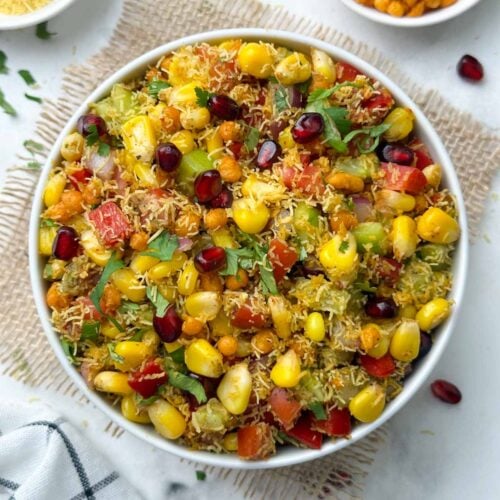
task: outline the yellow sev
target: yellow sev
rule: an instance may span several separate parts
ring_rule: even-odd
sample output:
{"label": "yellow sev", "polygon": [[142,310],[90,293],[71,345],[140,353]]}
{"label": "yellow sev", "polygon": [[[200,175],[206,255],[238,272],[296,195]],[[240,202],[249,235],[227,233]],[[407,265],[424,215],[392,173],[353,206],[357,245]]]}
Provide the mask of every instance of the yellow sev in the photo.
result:
{"label": "yellow sev", "polygon": [[0,0],[0,13],[10,15],[20,15],[29,13],[39,9],[43,7],[53,0]]}

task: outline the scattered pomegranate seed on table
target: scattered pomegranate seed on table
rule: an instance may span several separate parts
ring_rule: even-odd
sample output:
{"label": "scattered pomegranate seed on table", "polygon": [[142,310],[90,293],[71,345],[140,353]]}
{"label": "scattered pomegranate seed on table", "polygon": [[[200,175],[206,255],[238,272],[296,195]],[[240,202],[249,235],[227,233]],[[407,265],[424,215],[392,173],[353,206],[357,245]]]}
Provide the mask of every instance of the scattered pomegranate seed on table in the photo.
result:
{"label": "scattered pomegranate seed on table", "polygon": [[484,75],[484,70],[482,65],[479,60],[474,57],[470,55],[464,55],[460,60],[457,66],[457,70],[459,74],[462,78],[468,79],[474,81],[481,81]]}
{"label": "scattered pomegranate seed on table", "polygon": [[460,402],[462,398],[460,390],[453,384],[442,379],[438,379],[431,384],[431,390],[434,396],[446,403],[451,404],[456,404]]}

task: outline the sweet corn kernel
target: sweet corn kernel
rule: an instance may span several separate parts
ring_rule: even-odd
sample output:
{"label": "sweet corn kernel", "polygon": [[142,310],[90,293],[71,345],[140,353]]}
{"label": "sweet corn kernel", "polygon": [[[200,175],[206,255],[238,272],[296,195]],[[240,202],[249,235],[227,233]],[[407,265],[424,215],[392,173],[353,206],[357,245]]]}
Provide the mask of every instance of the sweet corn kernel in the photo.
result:
{"label": "sweet corn kernel", "polygon": [[287,388],[295,387],[299,383],[301,376],[301,369],[299,357],[297,355],[294,350],[290,349],[283,355],[279,356],[274,366],[271,371],[270,377],[276,386]]}
{"label": "sweet corn kernel", "polygon": [[282,149],[284,150],[288,150],[294,148],[296,145],[291,132],[291,127],[288,127],[281,131],[278,137],[278,142]]}
{"label": "sweet corn kernel", "polygon": [[121,371],[125,372],[133,370],[139,367],[146,358],[152,354],[152,350],[143,342],[131,341],[123,341],[115,343],[114,352],[124,360],[122,361],[114,361],[115,368]]}
{"label": "sweet corn kernel", "polygon": [[82,158],[84,147],[85,142],[83,136],[77,132],[73,132],[64,138],[61,148],[61,155],[65,160],[73,162],[74,161],[78,161]]}
{"label": "sweet corn kernel", "polygon": [[94,381],[94,386],[98,391],[121,395],[125,396],[133,393],[133,391],[128,384],[128,378],[125,373],[110,371],[102,371],[95,376]]}
{"label": "sweet corn kernel", "polygon": [[183,108],[188,106],[192,106],[196,105],[197,101],[196,88],[203,88],[203,84],[198,81],[193,81],[184,85],[176,86],[172,88],[168,98],[168,104],[171,106]]}
{"label": "sweet corn kernel", "polygon": [[143,255],[136,255],[132,260],[130,264],[130,268],[137,274],[143,274],[145,273],[154,266],[159,263],[159,259],[151,256]]}
{"label": "sweet corn kernel", "polygon": [[425,211],[423,215],[417,219],[417,232],[419,237],[432,243],[445,244],[449,244],[458,240],[460,232],[460,229],[457,221],[441,209],[436,207],[431,207]]}
{"label": "sweet corn kernel", "polygon": [[196,146],[193,133],[188,130],[181,130],[173,135],[170,139],[170,143],[171,142],[180,150],[183,155],[187,154],[194,150]]}
{"label": "sweet corn kernel", "polygon": [[244,196],[252,199],[258,202],[275,202],[283,199],[286,188],[278,183],[270,181],[269,179],[263,180],[259,180],[257,176],[250,174],[241,186],[241,191]]}
{"label": "sweet corn kernel", "polygon": [[221,309],[217,315],[213,320],[209,322],[210,329],[213,336],[219,336],[230,335],[233,333],[234,329],[231,323],[229,318],[222,309]]}
{"label": "sweet corn kernel", "polygon": [[225,435],[223,439],[223,447],[224,447],[226,451],[232,452],[236,452],[238,449],[238,436],[236,432],[232,432]]}
{"label": "sweet corn kernel", "polygon": [[294,85],[308,80],[311,76],[312,70],[311,65],[303,53],[295,52],[280,61],[276,67],[275,72],[276,78],[284,85]]}
{"label": "sweet corn kernel", "polygon": [[290,337],[291,333],[292,314],[290,308],[290,306],[284,297],[278,296],[272,296],[268,298],[268,303],[274,328],[278,336],[282,339],[286,339]]}
{"label": "sweet corn kernel", "polygon": [[121,132],[125,149],[130,153],[138,160],[146,163],[151,162],[155,152],[156,146],[156,139],[153,127],[151,121],[147,115],[139,115],[128,120],[122,127]]}
{"label": "sweet corn kernel", "polygon": [[385,139],[390,142],[395,142],[406,138],[413,130],[415,117],[410,108],[395,107],[384,120],[384,125],[390,125],[390,127],[384,134]]}
{"label": "sweet corn kernel", "polygon": [[150,329],[145,331],[142,335],[142,341],[145,345],[149,347],[152,353],[154,353],[160,344],[161,340],[157,333],[152,329]]}
{"label": "sweet corn kernel", "polygon": [[185,309],[189,315],[203,322],[209,321],[215,319],[222,306],[222,299],[219,293],[212,291],[202,291],[191,294],[187,297],[185,303]]}
{"label": "sweet corn kernel", "polygon": [[217,395],[220,401],[229,412],[234,415],[240,415],[246,411],[249,403],[252,387],[252,378],[245,362],[231,366],[222,379],[217,389]]}
{"label": "sweet corn kernel", "polygon": [[390,341],[389,337],[387,335],[383,335],[380,339],[375,345],[375,346],[370,349],[366,351],[369,356],[378,359],[386,355],[389,349]]}
{"label": "sweet corn kernel", "polygon": [[345,237],[344,237],[339,234],[335,235],[332,239],[322,246],[319,252],[319,259],[322,265],[331,272],[342,274],[346,274],[354,271],[358,262],[358,258],[356,241],[353,235],[348,232]]}
{"label": "sweet corn kernel", "polygon": [[215,129],[206,139],[206,148],[209,155],[212,159],[219,159],[222,155],[224,146],[222,137],[219,131],[219,129]]}
{"label": "sweet corn kernel", "polygon": [[139,409],[136,403],[134,395],[129,395],[123,397],[121,401],[121,411],[123,416],[129,420],[136,423],[145,424],[151,423],[148,413],[146,409],[140,410]]}
{"label": "sweet corn kernel", "polygon": [[84,253],[96,264],[102,267],[104,267],[110,258],[112,254],[111,250],[105,248],[99,241],[95,233],[91,230],[86,230],[81,233],[80,239],[80,243],[84,250]]}
{"label": "sweet corn kernel", "polygon": [[65,173],[61,172],[56,174],[49,179],[44,190],[44,196],[43,194],[44,204],[48,207],[57,204],[60,200],[66,184],[66,178]]}
{"label": "sweet corn kernel", "polygon": [[121,334],[121,333],[116,326],[112,323],[108,321],[107,321],[101,325],[101,333],[106,337],[111,339],[115,339],[122,335]]}
{"label": "sweet corn kernel", "polygon": [[268,222],[271,214],[268,208],[264,204],[256,202],[248,198],[241,198],[233,202],[232,208],[234,221],[243,232],[250,234],[258,234],[264,229]]}
{"label": "sweet corn kernel", "polygon": [[401,261],[410,257],[414,254],[418,243],[418,238],[416,230],[416,224],[414,220],[408,216],[402,215],[393,219],[391,237],[392,241],[393,253],[397,260]]}
{"label": "sweet corn kernel", "polygon": [[431,164],[424,168],[422,172],[425,176],[429,185],[436,189],[438,188],[441,182],[442,176],[442,167],[438,164]]}
{"label": "sweet corn kernel", "polygon": [[56,237],[58,228],[55,226],[44,226],[39,229],[39,254],[46,256],[51,256],[52,252],[53,244]]}
{"label": "sweet corn kernel", "polygon": [[224,248],[237,248],[238,246],[237,242],[236,242],[228,228],[221,228],[215,230],[210,233],[214,245]]}
{"label": "sweet corn kernel", "polygon": [[375,421],[380,416],[384,409],[385,405],[385,391],[380,385],[375,384],[366,387],[356,394],[349,403],[349,410],[352,416],[363,423],[367,423]]}
{"label": "sweet corn kernel", "polygon": [[186,348],[185,355],[185,362],[188,368],[191,372],[211,378],[217,378],[223,374],[223,361],[222,354],[216,349],[205,339],[196,339]]}
{"label": "sweet corn kernel", "polygon": [[424,331],[429,331],[435,328],[445,320],[449,316],[451,309],[450,304],[445,298],[436,298],[425,304],[416,314],[416,319],[420,328]]}
{"label": "sweet corn kernel", "polygon": [[188,262],[180,275],[178,282],[178,290],[181,295],[187,296],[192,294],[196,288],[199,274],[192,260],[188,261]]}
{"label": "sweet corn kernel", "polygon": [[160,262],[154,265],[150,268],[148,272],[148,276],[151,280],[155,282],[167,277],[171,276],[178,272],[184,265],[187,259],[186,254],[182,252],[176,251],[173,255],[171,261],[166,261]]}
{"label": "sweet corn kernel", "polygon": [[415,319],[417,311],[416,307],[412,304],[408,304],[403,306],[399,308],[399,312],[398,316],[402,318],[409,319]]}
{"label": "sweet corn kernel", "polygon": [[329,55],[322,51],[313,48],[311,51],[312,64],[314,73],[321,75],[325,82],[332,84],[336,81],[336,66],[334,62]]}
{"label": "sweet corn kernel", "polygon": [[146,296],[146,287],[140,283],[135,273],[129,268],[123,268],[117,270],[112,274],[111,279],[116,288],[130,300],[133,302],[140,302],[144,300]]}
{"label": "sweet corn kernel", "polygon": [[321,313],[317,312],[312,312],[314,313],[310,313],[306,319],[304,330],[305,336],[312,340],[316,342],[320,342],[324,340],[326,332],[324,319]]}
{"label": "sweet corn kernel", "polygon": [[163,344],[167,353],[172,353],[183,347],[183,345],[177,340],[178,341],[170,342],[164,342]]}
{"label": "sweet corn kernel", "polygon": [[150,165],[140,161],[134,162],[133,172],[138,182],[138,187],[154,188],[159,186],[158,180],[154,171]]}
{"label": "sweet corn kernel", "polygon": [[164,437],[172,440],[177,439],[184,434],[186,427],[186,422],[184,416],[171,404],[164,400],[157,400],[148,407],[148,414],[154,426],[156,431]]}
{"label": "sweet corn kernel", "polygon": [[408,212],[414,210],[416,203],[415,196],[386,189],[383,189],[375,193],[376,208],[380,210],[387,208],[393,210],[397,213]]}
{"label": "sweet corn kernel", "polygon": [[264,43],[249,43],[243,44],[239,50],[237,58],[238,64],[242,71],[260,79],[267,78],[273,73],[273,59],[269,47]]}
{"label": "sweet corn kernel", "polygon": [[405,362],[409,362],[413,360],[418,356],[420,345],[420,331],[418,323],[414,320],[404,320],[397,328],[392,337],[390,344],[390,353],[394,359]]}
{"label": "sweet corn kernel", "polygon": [[208,109],[203,107],[196,107],[194,108],[189,108],[181,112],[180,117],[181,124],[184,129],[189,130],[198,130],[203,128],[207,126],[210,122],[211,117],[210,113]]}

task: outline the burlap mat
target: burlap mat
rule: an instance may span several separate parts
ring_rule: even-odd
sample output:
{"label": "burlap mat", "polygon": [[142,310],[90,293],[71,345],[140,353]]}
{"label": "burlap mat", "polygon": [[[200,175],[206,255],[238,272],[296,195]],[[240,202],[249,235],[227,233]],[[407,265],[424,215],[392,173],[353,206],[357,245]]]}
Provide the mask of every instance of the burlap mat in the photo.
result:
{"label": "burlap mat", "polygon": [[[456,166],[465,196],[471,234],[476,237],[483,207],[495,169],[500,163],[500,139],[479,122],[449,105],[436,91],[421,89],[375,50],[327,27],[290,15],[283,8],[265,7],[253,0],[184,0],[168,1],[146,0],[125,0],[122,15],[109,45],[83,65],[67,68],[60,99],[46,103],[39,121],[36,140],[44,144],[48,150],[40,153],[41,161],[55,140],[61,128],[82,100],[101,81],[128,61],[161,44],[180,37],[198,32],[228,27],[255,27],[281,29],[303,33],[329,42],[355,53],[376,66],[396,82],[414,99],[431,121],[443,140]],[[37,180],[37,173],[20,167],[9,169],[5,187],[0,195],[0,252],[3,268],[0,283],[1,323],[3,327],[0,333],[0,367],[4,373],[32,386],[43,386],[78,399],[86,400],[60,367],[42,332],[32,299],[28,273],[27,232],[32,193]],[[268,472],[251,472],[206,468],[208,474],[233,483],[236,491],[246,497],[273,498],[358,498],[362,495],[364,480],[377,450],[384,438],[385,430],[381,429],[359,443],[329,457],[304,465]],[[105,430],[118,437],[123,431],[111,422]]]}

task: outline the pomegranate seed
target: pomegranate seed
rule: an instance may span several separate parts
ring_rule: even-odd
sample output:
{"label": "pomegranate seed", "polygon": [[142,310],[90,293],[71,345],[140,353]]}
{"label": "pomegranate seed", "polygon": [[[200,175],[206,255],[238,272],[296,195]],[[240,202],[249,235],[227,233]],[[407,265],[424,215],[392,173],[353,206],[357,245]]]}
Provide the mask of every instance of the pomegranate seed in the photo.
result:
{"label": "pomegranate seed", "polygon": [[182,158],[182,154],[178,148],[174,144],[170,143],[162,143],[157,147],[156,152],[156,162],[163,171],[168,172],[172,172],[178,167],[180,162]]}
{"label": "pomegranate seed", "polygon": [[231,191],[227,187],[223,186],[223,187],[219,195],[218,195],[209,202],[209,206],[212,208],[231,208],[233,201],[233,195]]}
{"label": "pomegranate seed", "polygon": [[169,305],[163,317],[155,315],[153,319],[153,326],[155,331],[160,336],[161,340],[168,343],[173,342],[179,338],[182,332],[182,320],[176,312],[174,305]]}
{"label": "pomegranate seed", "polygon": [[392,318],[396,316],[396,312],[397,308],[395,303],[392,298],[370,297],[365,305],[365,311],[368,316],[378,319],[383,319]]}
{"label": "pomegranate seed", "polygon": [[227,96],[223,95],[212,95],[208,100],[207,104],[208,108],[212,114],[221,119],[226,120],[233,120],[237,118],[240,114],[240,109],[238,104],[234,100]]}
{"label": "pomegranate seed", "polygon": [[281,148],[279,144],[272,140],[265,140],[262,144],[259,150],[256,161],[258,167],[262,169],[267,169],[271,168],[278,158],[281,153]]}
{"label": "pomegranate seed", "polygon": [[100,116],[93,114],[87,114],[79,117],[77,124],[77,129],[79,133],[85,137],[89,136],[93,131],[93,126],[95,126],[98,133],[99,137],[106,135],[107,129],[105,122]]}
{"label": "pomegranate seed", "polygon": [[324,128],[324,122],[322,117],[319,113],[309,112],[301,115],[296,123],[291,130],[293,139],[296,143],[303,144],[310,142],[320,136]]}
{"label": "pomegranate seed", "polygon": [[240,159],[242,155],[242,149],[244,144],[241,142],[235,141],[228,145],[228,148],[231,152],[236,160]]}
{"label": "pomegranate seed", "polygon": [[418,355],[415,361],[417,361],[425,357],[430,351],[432,347],[432,339],[430,335],[426,333],[422,332],[420,334],[420,346]]}
{"label": "pomegranate seed", "polygon": [[413,165],[414,159],[414,154],[413,150],[408,147],[402,145],[392,144],[388,144],[383,147],[381,154],[382,158],[381,159],[386,162],[399,164],[400,165],[409,166]]}
{"label": "pomegranate seed", "polygon": [[217,271],[223,269],[226,265],[226,253],[223,247],[212,246],[204,249],[197,254],[194,260],[195,266],[198,271],[202,273]]}
{"label": "pomegranate seed", "polygon": [[197,176],[194,182],[194,192],[200,203],[207,203],[219,195],[222,190],[222,182],[220,174],[215,168],[201,173]]}
{"label": "pomegranate seed", "polygon": [[474,81],[479,81],[483,79],[484,73],[483,67],[481,63],[474,57],[470,55],[464,55],[460,60],[457,66],[457,70],[460,76],[466,79]]}
{"label": "pomegranate seed", "polygon": [[462,397],[460,390],[453,384],[444,380],[440,379],[435,381],[431,384],[431,388],[433,395],[444,402],[451,404],[456,404],[461,401]]}
{"label": "pomegranate seed", "polygon": [[67,261],[70,260],[77,255],[79,249],[78,236],[76,231],[71,227],[63,226],[58,229],[53,245],[52,254],[58,259]]}

